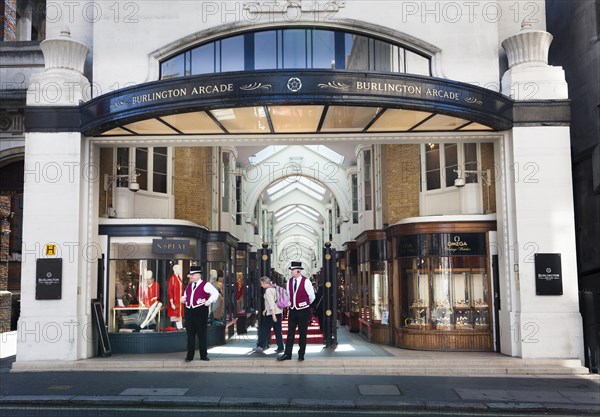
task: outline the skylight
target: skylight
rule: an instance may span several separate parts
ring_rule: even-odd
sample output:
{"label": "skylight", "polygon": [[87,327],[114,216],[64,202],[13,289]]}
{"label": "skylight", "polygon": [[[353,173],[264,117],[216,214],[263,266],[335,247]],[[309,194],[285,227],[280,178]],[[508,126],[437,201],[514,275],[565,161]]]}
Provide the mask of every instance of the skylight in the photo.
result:
{"label": "skylight", "polygon": [[323,145],[304,145],[309,149],[322,156],[339,165],[343,164],[344,156]]}
{"label": "skylight", "polygon": [[285,178],[274,184],[274,185],[267,189],[267,193],[272,201],[273,201],[281,197],[294,190],[299,190],[318,200],[322,200],[324,197],[327,190],[316,182],[305,177],[296,177],[294,178]]}
{"label": "skylight", "polygon": [[282,227],[279,231],[280,234],[285,232],[297,226],[304,229],[310,233],[316,235],[317,233],[316,229],[306,224],[300,223],[291,223]]}
{"label": "skylight", "polygon": [[286,147],[281,145],[277,146],[272,145],[265,148],[248,158],[251,164],[257,164],[265,160],[285,148]]}

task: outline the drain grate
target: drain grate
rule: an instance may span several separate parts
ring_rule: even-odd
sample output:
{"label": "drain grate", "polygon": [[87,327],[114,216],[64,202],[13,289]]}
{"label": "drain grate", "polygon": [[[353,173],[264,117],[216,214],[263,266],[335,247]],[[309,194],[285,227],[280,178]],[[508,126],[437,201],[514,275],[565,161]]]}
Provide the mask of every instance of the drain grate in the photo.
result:
{"label": "drain grate", "polygon": [[403,395],[399,389],[396,385],[358,385],[358,388],[360,395],[371,396],[398,396]]}
{"label": "drain grate", "polygon": [[128,388],[123,391],[118,395],[135,396],[180,396],[184,395],[189,390],[186,388]]}

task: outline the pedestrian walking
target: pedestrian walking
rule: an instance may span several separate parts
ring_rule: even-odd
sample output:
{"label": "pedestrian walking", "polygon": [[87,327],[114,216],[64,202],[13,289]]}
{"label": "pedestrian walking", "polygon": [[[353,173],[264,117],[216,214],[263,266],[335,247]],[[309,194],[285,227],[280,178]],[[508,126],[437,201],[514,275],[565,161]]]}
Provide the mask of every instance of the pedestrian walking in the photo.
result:
{"label": "pedestrian walking", "polygon": [[260,278],[260,284],[263,289],[265,289],[264,296],[264,302],[263,319],[261,324],[259,337],[254,351],[259,353],[268,347],[271,335],[271,329],[274,330],[276,338],[277,348],[276,352],[280,353],[284,351],[284,346],[282,334],[282,329],[283,309],[277,306],[277,290],[272,284],[270,278],[264,276]]}

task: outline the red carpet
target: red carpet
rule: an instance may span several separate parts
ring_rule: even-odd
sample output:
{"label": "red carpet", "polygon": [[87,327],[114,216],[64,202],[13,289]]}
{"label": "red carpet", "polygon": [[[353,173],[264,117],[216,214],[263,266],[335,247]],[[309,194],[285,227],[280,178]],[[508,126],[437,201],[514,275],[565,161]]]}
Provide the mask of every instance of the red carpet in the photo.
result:
{"label": "red carpet", "polygon": [[[324,344],[324,334],[320,331],[317,318],[313,318],[312,323],[309,325],[307,333],[307,344]],[[287,319],[284,319],[282,323],[282,332],[284,343],[287,341],[288,325]],[[294,343],[297,344],[299,340],[298,328],[295,333]],[[271,337],[271,344],[276,344],[274,332],[272,332]]]}

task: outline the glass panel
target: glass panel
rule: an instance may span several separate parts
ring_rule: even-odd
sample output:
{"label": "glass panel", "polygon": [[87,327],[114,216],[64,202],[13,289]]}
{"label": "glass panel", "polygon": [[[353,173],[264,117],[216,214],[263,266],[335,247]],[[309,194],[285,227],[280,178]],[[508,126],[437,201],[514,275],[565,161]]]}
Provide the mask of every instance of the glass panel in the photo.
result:
{"label": "glass panel", "polygon": [[307,68],[307,53],[306,30],[302,29],[283,30],[283,68]]}
{"label": "glass panel", "polygon": [[[379,72],[391,72],[397,70],[397,62],[398,48],[388,43],[378,40],[374,40],[371,45],[373,49],[372,53],[373,61],[371,65],[371,70]],[[396,57],[394,60],[394,52]]]}
{"label": "glass panel", "polygon": [[255,50],[254,57],[255,65],[255,69],[259,70],[262,69],[274,69],[278,68],[277,63],[277,46],[276,31],[268,31],[264,32],[258,32],[254,34]]}
{"label": "glass panel", "polygon": [[425,131],[454,130],[469,122],[464,119],[438,114],[424,122],[424,123],[413,129],[416,131]]}
{"label": "glass panel", "polygon": [[375,122],[367,131],[406,131],[412,128],[432,114],[430,113],[410,110],[396,109],[387,109]]}
{"label": "glass panel", "polygon": [[381,322],[384,317],[388,315],[389,311],[388,300],[388,289],[387,274],[385,270],[385,261],[374,261],[372,265],[373,272],[371,278],[371,298],[370,300],[371,322],[376,321]]}
{"label": "glass panel", "polygon": [[157,147],[153,149],[153,192],[166,193],[167,191],[167,147]]}
{"label": "glass panel", "polygon": [[312,30],[312,68],[320,68],[331,69],[335,68],[335,55],[334,32],[326,30]]}
{"label": "glass panel", "polygon": [[[474,171],[478,170],[477,155],[477,144],[473,143],[467,143],[463,145],[464,147],[465,170],[470,171]],[[470,174],[465,176],[466,183],[478,183],[478,174]]]}
{"label": "glass panel", "polygon": [[221,72],[232,71],[239,71],[244,70],[244,60],[245,56],[244,51],[244,35],[241,35],[221,40]]}
{"label": "glass panel", "polygon": [[156,119],[148,119],[142,121],[131,123],[124,126],[126,128],[138,134],[177,134],[177,132],[167,126]]}
{"label": "glass panel", "polygon": [[140,184],[140,189],[145,190],[149,189],[148,188],[148,148],[135,148],[136,162],[136,172],[139,174],[136,181]]}
{"label": "glass panel", "polygon": [[430,143],[425,146],[426,152],[425,156],[426,178],[427,190],[433,190],[441,188],[440,171],[440,155],[439,144]]}
{"label": "glass panel", "polygon": [[329,106],[325,119],[321,128],[321,132],[352,131],[362,131],[366,126],[376,115],[381,108],[371,107],[334,106]]}
{"label": "glass panel", "polygon": [[346,69],[352,70],[365,71],[369,69],[369,39],[363,36],[350,34],[347,34],[345,38],[346,40]]}
{"label": "glass panel", "polygon": [[195,112],[191,113],[178,114],[160,117],[166,122],[185,134],[200,134],[219,133],[223,133],[223,130],[204,112]]}
{"label": "glass panel", "polygon": [[263,107],[247,107],[243,108],[240,108],[213,110],[211,112],[213,115],[223,126],[230,133],[268,133],[270,132],[268,123],[265,112]]}
{"label": "glass panel", "polygon": [[185,72],[185,55],[181,54],[166,61],[161,64],[161,78],[166,79],[184,76]]}
{"label": "glass panel", "polygon": [[431,316],[432,321],[435,325],[435,329],[446,330],[453,328],[453,311],[450,302],[450,275],[449,271],[448,258],[433,258],[432,290],[433,294],[433,308]]}
{"label": "glass panel", "polygon": [[[116,175],[129,175],[129,148],[117,148],[117,152],[116,161],[117,164],[116,169]],[[126,178],[117,178],[116,182],[116,186],[119,187],[127,186]]]}
{"label": "glass panel", "polygon": [[215,72],[215,45],[216,44],[212,43],[193,49],[191,53],[191,69],[192,75],[195,75]]}
{"label": "glass panel", "polygon": [[444,144],[445,168],[445,186],[448,187],[454,186],[454,180],[458,178],[458,173],[454,171],[458,170],[458,159],[457,144]]}
{"label": "glass panel", "polygon": [[407,305],[404,322],[400,324],[410,328],[428,329],[431,327],[430,320],[430,289],[429,276],[427,273],[427,265],[424,259],[422,264],[420,259],[415,259],[411,261],[406,260],[402,262],[407,268],[403,281],[406,282],[407,294],[407,299],[404,305]]}
{"label": "glass panel", "polygon": [[372,194],[371,171],[371,151],[366,149],[363,153],[363,183],[365,203],[364,206],[365,211],[372,210]]}
{"label": "glass panel", "polygon": [[270,106],[269,111],[275,133],[315,132],[321,117],[324,106]]}
{"label": "glass panel", "polygon": [[410,51],[406,51],[406,73],[413,74],[430,76],[430,68],[429,59]]}

